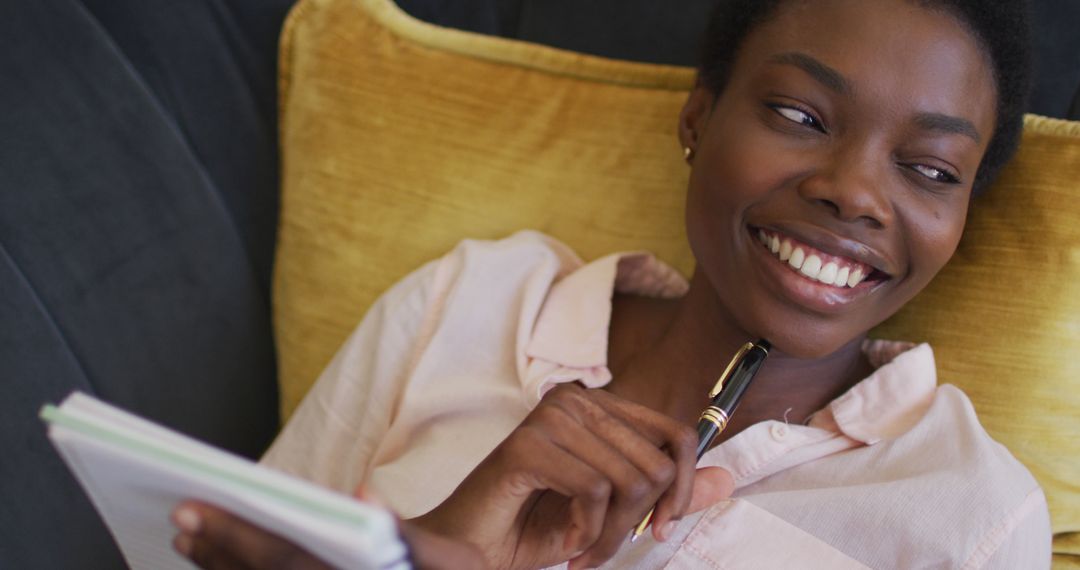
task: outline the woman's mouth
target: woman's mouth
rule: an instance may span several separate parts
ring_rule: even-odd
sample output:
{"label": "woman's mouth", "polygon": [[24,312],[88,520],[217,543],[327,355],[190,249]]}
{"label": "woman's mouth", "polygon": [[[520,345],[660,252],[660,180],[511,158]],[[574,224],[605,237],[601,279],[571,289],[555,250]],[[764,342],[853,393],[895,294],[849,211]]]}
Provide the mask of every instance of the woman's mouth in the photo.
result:
{"label": "woman's mouth", "polygon": [[848,258],[829,254],[797,241],[792,238],[762,229],[757,229],[758,240],[779,260],[786,263],[791,270],[810,280],[824,284],[842,288],[854,288],[876,272],[873,267]]}

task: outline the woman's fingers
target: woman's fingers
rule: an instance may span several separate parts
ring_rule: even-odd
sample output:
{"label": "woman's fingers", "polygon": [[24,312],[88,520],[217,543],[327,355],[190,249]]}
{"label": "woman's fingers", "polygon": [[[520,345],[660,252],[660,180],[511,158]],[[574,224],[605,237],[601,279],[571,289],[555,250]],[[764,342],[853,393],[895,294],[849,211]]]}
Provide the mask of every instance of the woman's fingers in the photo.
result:
{"label": "woman's fingers", "polygon": [[173,513],[172,520],[182,533],[173,542],[177,549],[201,567],[211,570],[239,568],[266,569],[329,569],[327,565],[310,554],[289,542],[216,507],[188,500],[180,505]]}
{"label": "woman's fingers", "polygon": [[706,467],[697,470],[694,477],[692,498],[687,510],[687,514],[698,512],[711,506],[718,502],[729,498],[734,491],[735,485],[733,477],[728,470],[718,467]]}
{"label": "woman's fingers", "polygon": [[664,426],[668,431],[668,442],[665,446],[672,458],[675,469],[673,482],[657,501],[652,522],[654,537],[661,542],[667,540],[671,524],[691,512],[689,508],[693,494],[697,459],[696,454],[697,436],[696,431],[685,425]]}
{"label": "woman's fingers", "polygon": [[652,521],[654,536],[660,541],[666,540],[665,531],[669,522],[681,518],[687,514],[691,498],[696,464],[697,435],[695,430],[651,409],[619,398],[606,392],[594,390],[590,394],[610,418],[616,419],[633,430],[639,438],[633,446],[622,446],[626,450],[645,450],[640,452],[630,451],[637,465],[662,492],[656,502]]}
{"label": "woman's fingers", "polygon": [[252,567],[240,561],[229,552],[223,551],[215,545],[204,540],[197,540],[187,535],[179,534],[174,540],[174,547],[178,550],[185,548],[191,561],[204,570],[248,570]]}
{"label": "woman's fingers", "polygon": [[625,540],[627,531],[634,526],[671,484],[677,471],[671,458],[623,421],[584,399],[582,395],[567,395],[550,402],[544,414],[565,416],[553,418],[549,423],[554,424],[548,431],[555,444],[588,465],[611,482],[612,493],[600,534],[592,541],[574,544],[585,552],[578,557],[584,563],[594,562],[598,563],[610,558]]}
{"label": "woman's fingers", "polygon": [[569,498],[569,523],[564,536],[563,548],[569,552],[576,552],[584,549],[596,541],[605,525],[613,488],[609,478],[575,455],[552,441],[549,433],[527,429],[520,432],[523,438],[521,450],[528,456],[521,460],[523,467],[519,473],[531,480],[525,483],[530,488],[540,490],[548,489]]}
{"label": "woman's fingers", "polygon": [[479,550],[471,544],[450,539],[430,532],[407,521],[403,521],[400,525],[400,533],[409,546],[412,562],[415,567],[427,570],[455,570],[465,568],[479,570],[483,570],[488,567],[487,562]]}
{"label": "woman's fingers", "polygon": [[[705,467],[692,472],[692,496],[683,515],[696,513],[730,497],[734,490],[735,484],[732,475],[725,469],[718,467]],[[627,534],[621,533],[613,546],[603,544],[603,539],[599,540],[594,546],[581,555],[572,560],[569,566],[569,570],[576,570],[580,568],[589,568],[598,566],[614,555],[618,548],[625,540]],[[666,529],[663,538],[657,536],[657,540],[666,540],[670,534],[671,529]],[[654,526],[654,535],[658,532]]]}
{"label": "woman's fingers", "polygon": [[545,429],[558,445],[606,477],[612,483],[613,493],[600,535],[572,562],[572,567],[598,565],[611,557],[625,541],[628,533],[653,506],[657,505],[656,523],[663,524],[684,514],[692,494],[695,458],[696,433],[655,412],[635,405],[624,406],[612,396],[568,385],[549,393],[535,420],[546,425]]}
{"label": "woman's fingers", "polygon": [[[550,566],[573,556],[572,567],[597,566],[611,557],[626,540],[630,531],[655,504],[657,525],[685,516],[694,492],[696,433],[690,428],[645,407],[635,405],[599,390],[587,390],[572,383],[552,388],[522,423],[471,473],[445,502],[415,521],[418,526],[475,543],[495,567]],[[702,496],[717,494],[703,491]]]}

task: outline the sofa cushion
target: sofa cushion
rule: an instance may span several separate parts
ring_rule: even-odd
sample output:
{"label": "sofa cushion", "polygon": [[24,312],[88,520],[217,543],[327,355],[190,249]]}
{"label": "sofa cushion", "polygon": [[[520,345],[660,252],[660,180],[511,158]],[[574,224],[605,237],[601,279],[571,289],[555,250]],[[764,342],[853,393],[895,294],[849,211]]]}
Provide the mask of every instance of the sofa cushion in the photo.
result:
{"label": "sofa cushion", "polygon": [[[163,98],[195,115],[199,106],[166,79],[150,85],[81,2],[0,3],[0,127],[0,341],[0,568],[123,568],[115,543],[80,487],[51,444],[37,413],[43,403],[57,401],[73,390],[83,390],[217,446],[252,457],[260,455],[279,428],[268,284],[260,281],[249,249],[243,236],[250,227],[238,221],[221,195],[247,187],[205,169],[197,146],[185,135],[190,124],[161,104]],[[231,28],[218,23],[219,2],[168,2],[180,43],[168,44],[168,34],[152,35],[131,47],[164,60],[201,42],[218,45]],[[199,94],[223,107],[206,115],[226,116],[235,83],[212,79],[227,66],[201,59],[206,87]],[[217,127],[234,130],[232,141],[251,140],[250,118],[234,113]],[[118,13],[127,5],[135,28],[156,1],[111,1]],[[233,169],[268,167],[240,150],[229,155]],[[243,72],[233,59],[232,73]]]}
{"label": "sofa cushion", "polygon": [[[710,12],[719,0],[680,0],[674,10],[669,3],[652,0],[457,0],[395,0],[403,10],[420,19],[441,25],[523,40],[605,57],[663,64],[696,65],[698,58],[699,36],[704,30]],[[1080,85],[1080,36],[1075,31],[1080,22],[1080,4],[1074,0],[1030,0],[1034,37],[1034,85],[1028,108],[1030,112],[1063,118],[1080,119],[1080,114],[1068,114],[1069,103]]]}
{"label": "sofa cushion", "polygon": [[[283,206],[275,280],[275,316],[284,416],[288,415],[378,294],[413,269],[449,250],[461,238],[498,238],[525,227],[558,236],[588,259],[617,250],[650,249],[685,273],[693,264],[683,230],[683,196],[688,174],[675,134],[676,116],[695,77],[692,69],[616,61],[432,26],[405,15],[389,0],[303,0],[292,11],[283,36],[281,71]],[[1080,442],[1071,436],[1080,432],[1080,366],[1067,355],[1068,347],[1080,346],[1080,224],[1075,224],[1080,208],[1080,124],[1028,116],[1022,149],[1000,181],[972,207],[969,227],[957,255],[930,288],[874,334],[933,343],[939,355],[940,379],[961,386],[972,398],[988,430],[1030,468],[1047,491],[1057,532],[1080,530],[1080,499],[1071,487],[1080,477]]]}

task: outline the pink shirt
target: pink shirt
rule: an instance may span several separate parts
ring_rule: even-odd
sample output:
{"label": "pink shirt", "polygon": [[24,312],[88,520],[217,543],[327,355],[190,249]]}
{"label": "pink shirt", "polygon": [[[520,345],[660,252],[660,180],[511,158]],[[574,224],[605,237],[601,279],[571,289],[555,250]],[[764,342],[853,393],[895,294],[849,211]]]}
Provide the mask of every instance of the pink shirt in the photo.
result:
{"label": "pink shirt", "polygon": [[[612,379],[606,361],[612,291],[667,297],[684,295],[688,284],[677,272],[645,253],[615,254],[584,264],[567,246],[537,232],[521,232],[499,242],[468,241],[399,282],[376,303],[322,375],[265,457],[263,462],[348,493],[361,481],[405,518],[422,514],[439,504],[476,465],[519,424],[549,387],[569,380],[600,388]],[[952,385],[937,386],[931,347],[876,341],[864,347],[878,370],[800,426],[777,419],[757,423],[707,452],[698,465],[725,466],[737,481],[734,497],[684,519],[668,543],[655,543],[649,535],[623,548],[605,568],[969,568],[1032,569],[1049,567],[1051,534],[1045,497],[1028,471],[982,429],[966,396]]]}

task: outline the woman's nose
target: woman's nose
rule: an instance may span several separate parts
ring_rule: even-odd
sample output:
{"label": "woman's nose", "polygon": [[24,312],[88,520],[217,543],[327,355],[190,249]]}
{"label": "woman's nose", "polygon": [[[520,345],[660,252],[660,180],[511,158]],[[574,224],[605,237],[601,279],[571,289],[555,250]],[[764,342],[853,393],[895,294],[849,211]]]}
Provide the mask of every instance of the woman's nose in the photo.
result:
{"label": "woman's nose", "polygon": [[799,187],[799,193],[806,200],[828,210],[835,217],[844,221],[864,224],[873,229],[880,229],[890,226],[894,220],[894,212],[888,189],[893,175],[889,170],[893,161],[874,157],[864,148],[851,152],[838,152],[810,176],[803,180]]}

